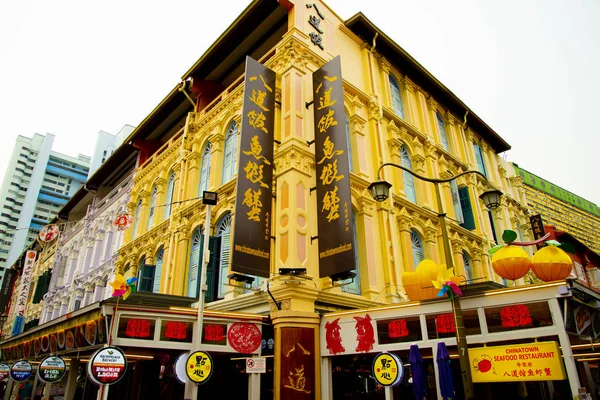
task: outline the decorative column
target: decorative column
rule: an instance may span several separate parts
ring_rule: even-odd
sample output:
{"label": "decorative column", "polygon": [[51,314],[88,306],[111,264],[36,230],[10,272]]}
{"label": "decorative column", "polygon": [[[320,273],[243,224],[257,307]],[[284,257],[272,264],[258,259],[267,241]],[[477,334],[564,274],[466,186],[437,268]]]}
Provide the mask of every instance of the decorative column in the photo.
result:
{"label": "decorative column", "polygon": [[95,285],[94,290],[93,301],[96,302],[103,300],[103,293],[106,287],[106,281],[101,279],[96,279],[94,282]]}
{"label": "decorative column", "polygon": [[403,208],[397,218],[399,231],[400,243],[402,259],[401,263],[402,267],[402,272],[408,272],[415,271],[416,267],[414,263],[412,251],[412,243],[410,235],[411,231],[412,218],[405,208]]}
{"label": "decorative column", "polygon": [[424,232],[424,240],[430,257],[434,262],[439,263],[442,258],[442,260],[445,258],[440,255],[438,245],[438,227],[430,220],[426,220],[425,227],[423,228]]}
{"label": "decorative column", "polygon": [[94,289],[91,283],[88,283],[84,285],[84,295],[83,300],[81,306],[86,306],[92,303],[93,297]]}
{"label": "decorative column", "polygon": [[289,285],[279,285],[273,290],[273,294],[282,304],[283,310],[271,310],[271,317],[274,329],[275,340],[274,369],[274,399],[307,399],[316,400],[320,399],[320,359],[319,336],[319,314],[314,312],[314,302],[317,297],[317,289],[312,286],[304,285],[293,287]]}
{"label": "decorative column", "polygon": [[482,263],[482,250],[478,248],[472,248],[471,251],[471,260],[473,264],[473,278],[475,279],[487,277],[487,281],[493,278],[487,274],[484,270]]}
{"label": "decorative column", "polygon": [[170,284],[170,290],[169,294],[184,296],[187,294],[187,283],[189,264],[188,256],[190,244],[190,235],[188,225],[180,225],[175,232],[175,238],[176,247],[174,256],[172,260],[169,264],[169,276],[172,276],[172,280]]}

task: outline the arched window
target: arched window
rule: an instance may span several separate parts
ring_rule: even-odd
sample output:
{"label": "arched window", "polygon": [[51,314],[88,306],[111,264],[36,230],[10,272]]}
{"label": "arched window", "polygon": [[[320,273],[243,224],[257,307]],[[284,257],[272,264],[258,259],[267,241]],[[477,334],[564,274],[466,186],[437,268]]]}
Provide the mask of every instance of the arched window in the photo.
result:
{"label": "arched window", "polygon": [[225,139],[224,156],[223,169],[222,180],[222,184],[229,182],[233,178],[235,171],[237,157],[237,153],[238,127],[234,120],[230,125]]}
{"label": "arched window", "polygon": [[[403,170],[404,190],[408,200],[416,204],[416,194],[415,190],[414,177],[409,173]],[[412,164],[410,156],[405,146],[403,145],[400,150],[401,154],[400,153],[402,166],[412,170]]]}
{"label": "arched window", "polygon": [[394,111],[400,118],[404,119],[404,115],[402,101],[400,88],[397,82],[393,76],[389,74],[389,80],[390,88],[392,103],[392,107]]}
{"label": "arched window", "polygon": [[419,263],[424,260],[425,256],[424,255],[424,251],[422,241],[419,235],[415,231],[411,230],[410,234],[412,249],[414,266],[416,270],[416,268]]}
{"label": "arched window", "polygon": [[347,140],[347,150],[349,166],[349,170],[352,171],[353,169],[352,154],[351,145],[350,124],[347,115],[345,115],[346,138]]}
{"label": "arched window", "polygon": [[349,293],[357,294],[361,294],[360,279],[360,273],[358,251],[357,228],[355,214],[353,209],[352,215],[353,237],[353,243],[355,263],[356,267],[352,272],[355,272],[355,276],[353,280],[343,286],[342,287],[342,291]]}
{"label": "arched window", "polygon": [[137,287],[139,292],[153,292],[154,285],[155,265],[147,265],[145,255],[140,261],[138,271],[138,283]]}
{"label": "arched window", "polygon": [[200,259],[202,242],[201,228],[197,228],[194,232],[192,236],[192,241],[190,255],[188,274],[188,282],[187,297],[196,297],[198,294],[199,284],[198,277],[199,277]]}
{"label": "arched window", "polygon": [[211,145],[209,141],[206,145],[202,155],[200,175],[199,192],[199,196],[202,196],[202,193],[208,189],[208,185],[210,173],[211,153]]}
{"label": "arched window", "polygon": [[137,235],[138,231],[140,212],[141,213],[142,200],[140,199],[137,204],[135,213],[133,229],[133,233],[132,240],[133,238],[134,240]]}
{"label": "arched window", "polygon": [[154,277],[153,293],[159,293],[160,291],[160,286],[162,274],[162,270],[164,257],[164,249],[161,247],[156,254],[156,263]]}
{"label": "arched window", "polygon": [[173,171],[171,171],[168,181],[166,194],[164,219],[166,219],[170,216],[173,199],[174,187],[174,182],[175,176]]}
{"label": "arched window", "polygon": [[462,254],[463,263],[465,272],[465,278],[467,282],[468,283],[472,283],[473,276],[472,275],[471,261],[468,255],[464,250]]}
{"label": "arched window", "polygon": [[155,206],[156,204],[157,191],[157,187],[156,184],[153,188],[151,195],[150,206],[147,224],[147,230],[151,229],[154,217]]}
{"label": "arched window", "polygon": [[230,213],[221,218],[217,226],[217,236],[221,238],[220,257],[220,263],[218,293],[218,297],[220,298],[224,297],[226,289],[228,271],[230,256],[231,234],[231,225],[232,219]]}
{"label": "arched window", "polygon": [[437,123],[439,128],[441,144],[446,151],[450,151],[449,148],[449,144],[446,132],[444,119],[443,119],[442,115],[438,112],[436,112]]}

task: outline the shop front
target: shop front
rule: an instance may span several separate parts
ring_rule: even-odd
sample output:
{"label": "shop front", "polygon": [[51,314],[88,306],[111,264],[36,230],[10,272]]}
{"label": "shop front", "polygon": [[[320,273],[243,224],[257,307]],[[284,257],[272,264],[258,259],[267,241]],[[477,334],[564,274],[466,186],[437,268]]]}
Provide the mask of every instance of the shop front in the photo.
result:
{"label": "shop front", "polygon": [[[116,298],[94,304],[1,343],[2,360],[10,369],[20,361],[26,361],[32,365],[33,371],[28,379],[17,381],[11,377],[5,380],[3,399],[8,399],[24,390],[32,391],[32,399],[94,399],[127,400],[145,398],[182,399],[186,379],[185,364],[192,349],[192,334],[198,310],[190,307],[192,299],[174,296],[133,293],[126,302],[117,303]],[[209,354],[212,359],[211,377],[200,386],[199,395],[226,394],[227,398],[248,398],[250,392],[261,393],[266,399],[272,390],[273,372],[273,331],[267,317],[255,314],[237,313],[225,313],[205,311],[201,350]],[[122,352],[124,362],[112,384],[100,385],[105,377],[103,372],[92,374],[91,371],[108,371],[98,356],[98,351],[107,348],[113,353]],[[56,356],[64,360],[66,373],[53,383],[44,383],[36,373],[41,361],[47,356]],[[246,371],[247,359],[259,357],[266,360],[266,367],[259,377]]]}
{"label": "shop front", "polygon": [[[374,399],[413,398],[417,382],[423,387],[423,396],[430,400],[440,398],[449,378],[452,382],[457,399],[464,399],[456,341],[456,329],[450,302],[446,299],[406,303],[390,306],[327,314],[322,318],[320,327],[321,357],[321,376],[323,399]],[[590,388],[581,386],[580,348],[572,344],[572,337],[565,329],[564,302],[571,299],[574,291],[564,281],[546,284],[485,291],[476,294],[467,290],[462,299],[463,314],[469,352],[469,361],[476,399],[526,398],[531,399],[572,399],[580,393],[591,393]],[[377,374],[384,371],[374,371],[373,364],[376,356],[384,351],[397,355],[402,363],[401,380],[394,386],[383,386]],[[411,361],[411,345],[417,345],[422,363],[414,370]],[[441,357],[440,348],[448,349],[449,362]],[[449,371],[440,371],[449,364]],[[587,351],[597,355],[597,349]]]}

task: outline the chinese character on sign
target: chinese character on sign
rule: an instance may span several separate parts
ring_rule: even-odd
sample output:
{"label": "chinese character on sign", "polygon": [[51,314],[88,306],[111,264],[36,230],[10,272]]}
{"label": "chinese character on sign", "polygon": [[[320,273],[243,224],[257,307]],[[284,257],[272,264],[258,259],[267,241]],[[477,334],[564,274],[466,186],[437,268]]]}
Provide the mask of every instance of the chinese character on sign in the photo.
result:
{"label": "chinese character on sign", "polygon": [[253,127],[261,130],[268,134],[268,130],[266,128],[264,124],[265,124],[266,119],[265,115],[261,112],[257,114],[256,112],[252,110],[247,115],[249,124]]}
{"label": "chinese character on sign", "polygon": [[337,197],[338,186],[334,186],[334,190],[327,192],[323,200],[323,204],[322,211],[328,211],[327,219],[329,223],[334,220],[339,218],[339,204],[340,200],[338,196]]}
{"label": "chinese character on sign", "polygon": [[338,123],[336,119],[334,117],[335,111],[331,109],[332,110],[329,110],[327,114],[323,115],[320,119],[318,125],[319,131],[322,133],[326,132],[328,128],[332,126],[336,126]]}
{"label": "chinese character on sign", "polygon": [[262,202],[260,201],[261,191],[260,189],[254,191],[251,189],[247,189],[243,196],[245,196],[242,204],[247,206],[251,209],[247,214],[249,220],[253,221],[260,222],[260,214],[262,206]]}
{"label": "chinese character on sign", "polygon": [[330,160],[332,157],[341,155],[345,152],[342,150],[335,150],[335,146],[334,142],[331,141],[329,136],[327,136],[324,142],[323,147],[324,156],[323,157],[318,163],[319,164],[323,163],[326,160]]}
{"label": "chinese character on sign", "polygon": [[248,161],[243,171],[246,172],[246,178],[253,183],[259,183],[261,187],[268,188],[270,186],[260,180],[264,179],[263,178],[263,170],[264,166],[262,165],[259,166],[256,162]]}
{"label": "chinese character on sign", "polygon": [[259,139],[257,135],[256,135],[252,137],[250,144],[250,151],[241,151],[246,155],[252,155],[256,160],[263,161],[265,164],[270,165],[270,163],[265,157],[261,155],[262,151],[262,147],[260,143]]}
{"label": "chinese character on sign", "polygon": [[322,34],[324,34],[320,27],[320,22],[325,19],[324,15],[320,12],[316,4],[315,3],[311,4],[307,4],[306,7],[310,9],[314,9],[318,15],[313,15],[309,16],[309,24],[318,32],[310,32],[309,35],[311,39],[312,43],[316,45],[323,50],[324,50],[322,43]]}

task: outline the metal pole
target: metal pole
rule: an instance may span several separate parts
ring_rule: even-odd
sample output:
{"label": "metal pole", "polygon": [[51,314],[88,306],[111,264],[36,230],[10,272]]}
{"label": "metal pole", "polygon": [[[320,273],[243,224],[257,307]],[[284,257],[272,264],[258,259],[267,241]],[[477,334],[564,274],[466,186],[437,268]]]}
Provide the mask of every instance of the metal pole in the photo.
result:
{"label": "metal pole", "polygon": [[[470,399],[474,398],[473,388],[473,384],[471,376],[465,330],[461,305],[459,297],[451,294],[452,308],[455,321],[457,346],[464,391],[465,399]],[[450,243],[445,220],[445,214],[443,208],[440,190],[440,182],[434,182],[438,208],[438,217],[442,233],[442,238],[445,258],[448,269],[454,269],[454,265],[450,247]]]}
{"label": "metal pole", "polygon": [[[198,350],[201,345],[201,340],[203,329],[204,301],[207,288],[206,285],[206,276],[208,264],[210,262],[209,245],[210,226],[212,205],[208,204],[206,206],[206,217],[204,229],[202,266],[201,267],[199,279],[200,279],[200,286],[198,305],[198,314],[193,335],[192,346],[192,352]],[[198,385],[187,379],[185,386],[185,399],[194,400],[198,398]]]}

